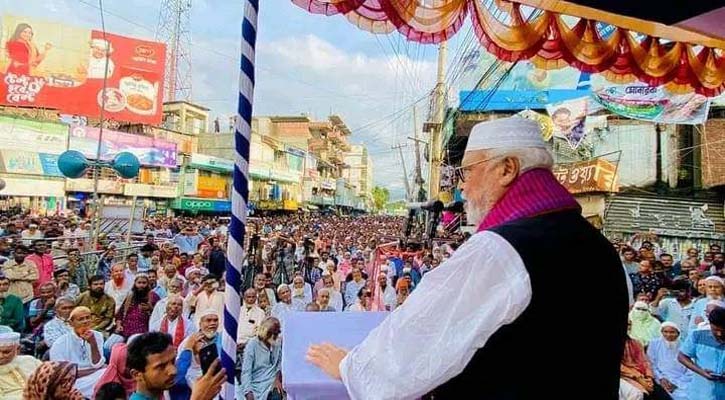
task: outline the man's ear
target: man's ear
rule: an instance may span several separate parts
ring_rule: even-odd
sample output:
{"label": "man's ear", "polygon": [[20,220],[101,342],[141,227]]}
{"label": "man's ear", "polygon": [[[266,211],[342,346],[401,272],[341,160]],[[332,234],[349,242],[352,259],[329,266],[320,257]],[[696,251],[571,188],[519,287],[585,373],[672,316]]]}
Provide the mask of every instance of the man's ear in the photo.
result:
{"label": "man's ear", "polygon": [[500,163],[502,169],[499,178],[499,182],[502,186],[507,187],[511,185],[518,176],[520,171],[520,162],[518,158],[514,157],[504,157]]}

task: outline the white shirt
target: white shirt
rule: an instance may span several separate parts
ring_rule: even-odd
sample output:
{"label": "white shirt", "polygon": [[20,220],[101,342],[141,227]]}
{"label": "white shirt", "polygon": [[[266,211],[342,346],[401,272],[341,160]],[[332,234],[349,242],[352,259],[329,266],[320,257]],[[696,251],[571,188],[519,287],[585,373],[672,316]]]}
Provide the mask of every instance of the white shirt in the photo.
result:
{"label": "white shirt", "polygon": [[196,326],[199,326],[201,312],[210,308],[216,311],[220,317],[218,331],[222,330],[223,322],[221,316],[223,316],[224,308],[224,293],[219,291],[214,291],[210,297],[206,291],[202,291],[197,297],[192,294],[189,294],[184,301],[184,309],[191,308],[189,307],[194,305],[195,309],[193,321]]}
{"label": "white shirt", "polygon": [[103,355],[103,337],[101,333],[93,331],[100,357],[99,361],[95,363],[92,362],[91,349],[89,344],[83,339],[78,336],[75,332],[71,332],[58,338],[50,349],[50,361],[66,361],[77,364],[79,369],[98,368],[103,366],[106,360]]}
{"label": "white shirt", "polygon": [[[169,321],[168,326],[168,330],[166,333],[170,334],[173,337],[176,331],[177,325],[179,322],[179,320],[183,318],[185,323],[184,326],[184,338],[190,337],[189,336],[198,330],[192,321],[182,316],[178,316],[174,321]],[[149,325],[149,332],[161,332],[161,325],[163,321],[163,315],[162,318],[155,321]]]}
{"label": "white shirt", "polygon": [[124,300],[133,288],[133,279],[129,279],[128,277],[125,277],[123,282],[120,287],[116,287],[113,280],[106,282],[105,287],[105,293],[112,297],[115,302],[115,312],[118,312],[123,303]]}
{"label": "white shirt", "polygon": [[[427,274],[403,304],[392,313],[360,344],[351,350],[340,364],[341,377],[351,399],[399,400],[419,398],[462,372],[477,350],[483,347],[491,336],[501,327],[516,320],[530,303],[532,292],[530,279],[520,255],[507,241],[495,233],[487,231],[475,234],[446,261]],[[437,343],[425,351],[421,351],[420,343]],[[417,371],[410,379],[409,371]],[[398,379],[405,374],[409,379]],[[395,347],[389,343],[399,343]]]}
{"label": "white shirt", "polygon": [[256,335],[257,328],[266,317],[265,313],[262,309],[255,305],[248,307],[245,303],[241,309],[238,323],[237,342],[240,343],[245,343]]}

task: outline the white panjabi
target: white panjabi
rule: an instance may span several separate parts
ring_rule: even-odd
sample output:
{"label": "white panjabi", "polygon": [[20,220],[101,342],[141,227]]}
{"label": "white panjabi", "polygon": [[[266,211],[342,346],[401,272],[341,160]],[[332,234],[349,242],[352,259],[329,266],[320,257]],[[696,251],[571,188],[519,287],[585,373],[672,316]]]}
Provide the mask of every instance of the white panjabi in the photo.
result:
{"label": "white panjabi", "polygon": [[540,148],[545,149],[546,145],[541,136],[541,130],[539,124],[535,121],[515,116],[513,117],[503,118],[482,122],[475,125],[471,130],[465,151],[468,152],[480,150],[520,148]]}

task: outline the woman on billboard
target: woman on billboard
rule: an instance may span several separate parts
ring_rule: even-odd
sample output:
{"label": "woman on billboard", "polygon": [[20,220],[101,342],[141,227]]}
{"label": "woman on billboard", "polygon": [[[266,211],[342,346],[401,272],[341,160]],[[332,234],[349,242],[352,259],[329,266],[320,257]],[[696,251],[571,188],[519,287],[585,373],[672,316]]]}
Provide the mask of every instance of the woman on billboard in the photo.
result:
{"label": "woman on billboard", "polygon": [[12,73],[16,75],[31,75],[31,69],[37,67],[44,59],[48,51],[52,48],[52,44],[48,43],[44,45],[44,52],[40,52],[37,47],[32,41],[34,34],[32,27],[26,23],[19,23],[16,27],[15,31],[11,38],[7,41],[5,46],[7,54],[10,60],[6,73]]}

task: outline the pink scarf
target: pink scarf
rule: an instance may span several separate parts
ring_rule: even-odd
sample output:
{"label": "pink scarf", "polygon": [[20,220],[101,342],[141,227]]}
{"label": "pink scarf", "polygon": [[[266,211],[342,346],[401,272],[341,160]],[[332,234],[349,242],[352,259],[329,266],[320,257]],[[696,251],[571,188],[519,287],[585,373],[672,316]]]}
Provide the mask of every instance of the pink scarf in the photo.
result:
{"label": "pink scarf", "polygon": [[511,221],[563,210],[581,210],[580,206],[567,189],[560,184],[549,170],[539,168],[528,171],[519,176],[510,188],[494,206],[479,225],[477,233]]}

